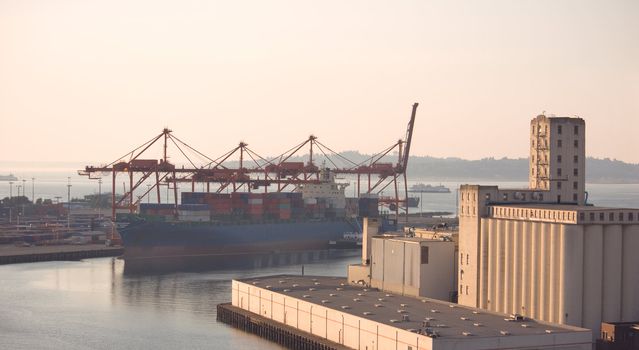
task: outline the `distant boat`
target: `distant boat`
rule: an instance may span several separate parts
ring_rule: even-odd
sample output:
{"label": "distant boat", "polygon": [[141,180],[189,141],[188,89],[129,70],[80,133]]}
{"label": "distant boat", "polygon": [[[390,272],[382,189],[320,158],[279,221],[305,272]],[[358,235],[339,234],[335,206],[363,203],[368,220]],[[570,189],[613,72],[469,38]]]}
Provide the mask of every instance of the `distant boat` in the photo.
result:
{"label": "distant boat", "polygon": [[0,175],[0,181],[16,181],[19,179],[12,174],[8,174],[10,175]]}
{"label": "distant boat", "polygon": [[426,184],[421,183],[411,186],[410,190],[408,191],[413,192],[434,193],[451,193],[450,189],[442,185],[433,186],[429,184]]}

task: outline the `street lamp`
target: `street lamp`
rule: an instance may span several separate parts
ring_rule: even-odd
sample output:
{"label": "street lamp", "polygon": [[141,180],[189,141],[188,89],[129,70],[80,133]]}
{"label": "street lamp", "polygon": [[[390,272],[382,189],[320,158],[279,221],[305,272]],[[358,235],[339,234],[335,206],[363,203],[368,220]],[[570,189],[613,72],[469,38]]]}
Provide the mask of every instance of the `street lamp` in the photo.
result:
{"label": "street lamp", "polygon": [[68,182],[67,186],[68,192],[68,200],[67,204],[68,204],[67,223],[67,229],[71,228],[70,227],[70,213],[71,209],[70,194],[70,190],[72,186],[70,182],[70,177],[68,177]]}

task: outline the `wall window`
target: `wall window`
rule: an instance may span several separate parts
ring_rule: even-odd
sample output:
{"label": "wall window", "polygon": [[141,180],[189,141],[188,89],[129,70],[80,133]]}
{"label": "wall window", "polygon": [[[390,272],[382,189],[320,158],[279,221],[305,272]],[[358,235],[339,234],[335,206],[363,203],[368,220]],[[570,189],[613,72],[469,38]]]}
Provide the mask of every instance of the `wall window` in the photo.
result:
{"label": "wall window", "polygon": [[562,134],[562,125],[558,125],[558,129],[556,130],[558,130],[558,134]]}
{"label": "wall window", "polygon": [[578,135],[579,131],[579,127],[580,126],[576,125],[574,127],[574,134],[577,135]]}
{"label": "wall window", "polygon": [[557,176],[562,176],[562,170],[561,168],[557,168]]}
{"label": "wall window", "polygon": [[466,254],[466,264],[469,264],[469,254]]}
{"label": "wall window", "polygon": [[605,220],[604,213],[599,213],[599,219],[600,221],[604,221]]}
{"label": "wall window", "polygon": [[628,221],[632,221],[634,220],[634,216],[633,213],[628,213]]}
{"label": "wall window", "polygon": [[573,196],[573,201],[576,201],[574,202],[578,201],[578,197],[577,193],[574,193]]}
{"label": "wall window", "polygon": [[578,189],[578,182],[574,181],[576,182],[573,182],[573,189]]}
{"label": "wall window", "polygon": [[460,284],[459,289],[459,290],[460,295],[463,291],[463,286],[464,285]]}
{"label": "wall window", "polygon": [[558,181],[557,184],[557,189],[561,189],[562,187],[562,182]]}
{"label": "wall window", "polygon": [[421,246],[421,264],[428,264],[429,256],[429,247],[427,246]]}
{"label": "wall window", "polygon": [[573,158],[573,162],[576,163],[578,163],[578,157],[576,154]]}
{"label": "wall window", "polygon": [[574,140],[574,147],[578,147],[578,140]]}
{"label": "wall window", "polygon": [[557,142],[557,146],[560,147],[562,147],[562,141],[560,138]]}
{"label": "wall window", "polygon": [[618,218],[619,216],[619,221],[624,221],[624,215],[623,213],[619,213]]}
{"label": "wall window", "polygon": [[574,176],[578,176],[578,169],[576,168],[573,169],[573,174]]}
{"label": "wall window", "polygon": [[463,255],[460,251],[460,264],[463,265]]}
{"label": "wall window", "polygon": [[584,212],[580,212],[579,215],[579,219],[580,221],[584,221],[585,219],[585,214]]}
{"label": "wall window", "polygon": [[557,157],[557,162],[560,163],[562,162],[562,157],[563,156],[559,155]]}
{"label": "wall window", "polygon": [[468,285],[465,287],[465,292],[467,296],[469,294],[469,290]]}
{"label": "wall window", "polygon": [[595,219],[595,213],[591,212],[589,215],[589,217],[590,221],[594,221]]}
{"label": "wall window", "polygon": [[610,212],[612,213],[609,213],[609,219],[610,221],[614,221],[614,213]]}

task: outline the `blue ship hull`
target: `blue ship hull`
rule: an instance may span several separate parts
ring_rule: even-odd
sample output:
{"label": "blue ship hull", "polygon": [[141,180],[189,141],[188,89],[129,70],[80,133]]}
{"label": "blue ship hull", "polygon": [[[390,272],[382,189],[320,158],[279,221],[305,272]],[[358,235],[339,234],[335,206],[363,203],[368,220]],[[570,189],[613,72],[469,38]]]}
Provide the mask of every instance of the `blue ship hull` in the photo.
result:
{"label": "blue ship hull", "polygon": [[126,227],[119,230],[125,249],[125,258],[161,258],[168,257],[229,256],[267,254],[281,252],[329,249],[329,242],[342,239],[345,233],[361,231],[356,225],[345,220],[329,221],[285,222],[244,224],[220,224],[212,223],[143,221],[133,222]]}

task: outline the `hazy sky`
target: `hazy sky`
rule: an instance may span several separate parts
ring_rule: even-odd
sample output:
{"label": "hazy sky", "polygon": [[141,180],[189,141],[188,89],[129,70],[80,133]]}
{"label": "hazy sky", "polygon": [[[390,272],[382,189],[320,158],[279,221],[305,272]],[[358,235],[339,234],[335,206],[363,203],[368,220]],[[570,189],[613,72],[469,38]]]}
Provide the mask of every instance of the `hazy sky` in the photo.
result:
{"label": "hazy sky", "polygon": [[561,116],[579,115],[587,121],[587,154],[639,163],[639,1],[522,1],[512,0],[500,1],[325,1],[192,1],[0,0],[0,160],[66,160],[98,163],[111,161],[169,126],[180,137],[211,156],[218,156],[242,140],[264,155],[276,155],[313,134],[335,150],[378,151],[403,136],[413,101],[420,102],[412,151],[417,155],[470,157],[527,157],[529,119],[543,111]]}

